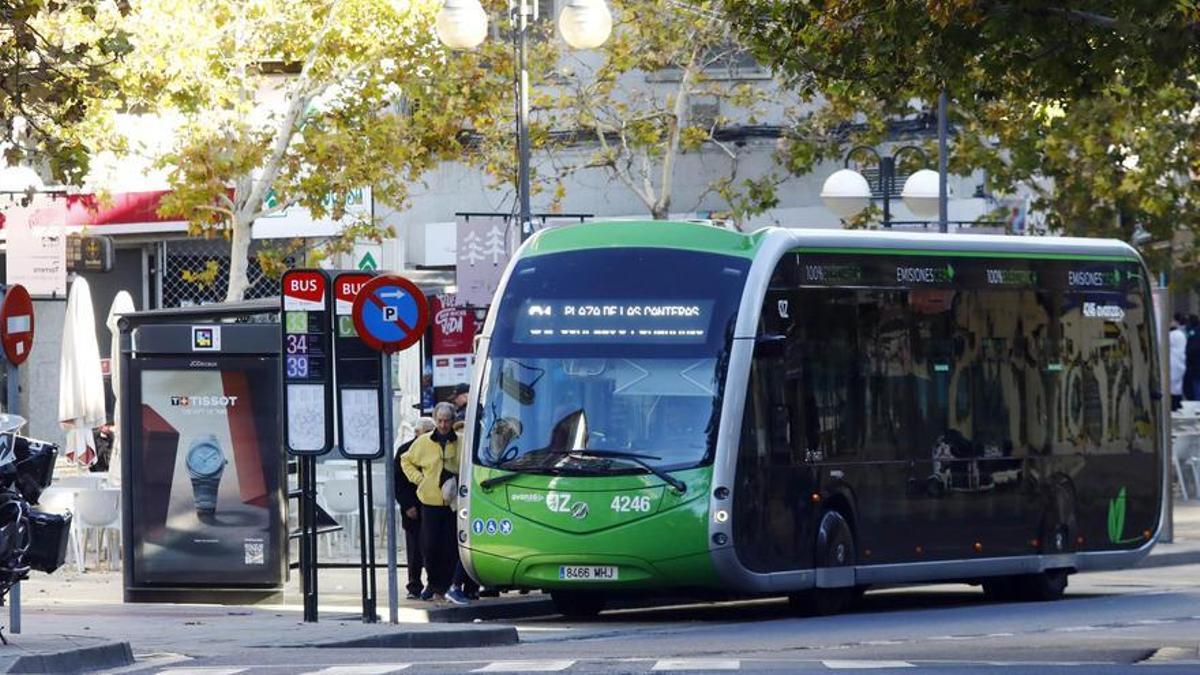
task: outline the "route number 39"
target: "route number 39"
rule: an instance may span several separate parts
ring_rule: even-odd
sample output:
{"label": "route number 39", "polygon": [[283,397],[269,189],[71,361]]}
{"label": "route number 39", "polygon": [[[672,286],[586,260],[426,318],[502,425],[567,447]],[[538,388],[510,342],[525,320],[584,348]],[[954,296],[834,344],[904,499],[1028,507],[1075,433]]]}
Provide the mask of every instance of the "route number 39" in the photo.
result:
{"label": "route number 39", "polygon": [[610,506],[612,511],[617,512],[649,512],[651,503],[649,496],[616,495],[613,498]]}

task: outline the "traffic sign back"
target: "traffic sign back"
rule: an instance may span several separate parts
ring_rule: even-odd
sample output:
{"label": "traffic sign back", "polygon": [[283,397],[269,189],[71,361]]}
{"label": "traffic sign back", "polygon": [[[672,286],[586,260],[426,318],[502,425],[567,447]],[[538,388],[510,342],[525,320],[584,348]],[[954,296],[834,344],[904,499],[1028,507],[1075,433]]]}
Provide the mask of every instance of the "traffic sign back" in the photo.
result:
{"label": "traffic sign back", "polygon": [[390,353],[405,349],[420,340],[428,326],[429,318],[428,304],[423,292],[409,280],[399,276],[388,275],[374,278],[361,289],[354,300],[352,315],[360,339],[373,349]]}

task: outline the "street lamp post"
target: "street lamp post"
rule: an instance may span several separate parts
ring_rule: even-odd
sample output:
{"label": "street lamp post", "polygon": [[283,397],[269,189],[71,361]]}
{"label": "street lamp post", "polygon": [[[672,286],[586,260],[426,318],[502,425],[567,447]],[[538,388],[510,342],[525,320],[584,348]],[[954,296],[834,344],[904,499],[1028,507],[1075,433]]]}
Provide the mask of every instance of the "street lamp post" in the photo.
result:
{"label": "street lamp post", "polygon": [[[844,163],[844,168],[831,175],[824,183],[820,197],[830,211],[842,218],[854,216],[872,203],[872,194],[867,180],[858,172],[849,168],[850,159],[860,151],[874,155],[879,164],[884,227],[890,227],[892,222],[891,211],[892,188],[895,177],[897,158],[907,152],[915,152],[927,161],[926,153],[918,146],[904,146],[896,150],[890,155],[883,155],[870,146],[857,146],[847,153]],[[924,218],[937,217],[939,208],[939,173],[933,170],[921,169],[907,178],[900,195],[904,203],[914,214]]]}
{"label": "street lamp post", "polygon": [[[520,223],[520,235],[522,242],[532,234],[532,218],[530,202],[530,144],[528,124],[529,109],[526,52],[529,18],[534,14],[530,0],[509,0],[509,9],[514,25],[513,38],[516,57],[516,107],[518,216]],[[593,49],[603,44],[611,33],[612,17],[604,0],[568,0],[558,19],[559,30],[567,44],[576,49]],[[437,32],[443,44],[453,49],[473,49],[483,42],[487,29],[487,16],[478,0],[446,0],[437,18]]]}

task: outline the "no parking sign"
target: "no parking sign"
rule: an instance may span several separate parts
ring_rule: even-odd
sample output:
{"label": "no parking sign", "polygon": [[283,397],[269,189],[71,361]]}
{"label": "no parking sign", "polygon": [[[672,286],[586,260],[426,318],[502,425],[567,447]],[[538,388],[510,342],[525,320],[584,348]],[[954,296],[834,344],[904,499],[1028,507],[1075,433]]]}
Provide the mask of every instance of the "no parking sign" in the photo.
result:
{"label": "no parking sign", "polygon": [[427,301],[423,292],[410,280],[394,275],[389,275],[372,278],[355,297],[352,314],[355,327],[361,340],[374,350],[393,353],[404,349],[418,342],[428,327],[429,313]]}

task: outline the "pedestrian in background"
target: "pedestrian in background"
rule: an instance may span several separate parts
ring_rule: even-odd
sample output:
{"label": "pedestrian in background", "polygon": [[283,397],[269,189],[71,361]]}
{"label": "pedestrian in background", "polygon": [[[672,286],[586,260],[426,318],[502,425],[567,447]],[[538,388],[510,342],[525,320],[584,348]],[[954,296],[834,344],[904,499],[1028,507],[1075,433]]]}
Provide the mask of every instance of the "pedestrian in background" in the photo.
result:
{"label": "pedestrian in background", "polygon": [[1169,335],[1169,371],[1171,406],[1172,411],[1180,409],[1183,396],[1183,385],[1186,366],[1186,355],[1187,339],[1184,328],[1185,319],[1183,314],[1177,313],[1174,317]]}
{"label": "pedestrian in background", "polygon": [[420,503],[420,548],[429,583],[430,598],[436,602],[444,601],[456,566],[457,552],[455,537],[455,518],[447,488],[456,485],[460,452],[459,438],[453,428],[455,410],[450,403],[443,402],[436,405],[433,412],[434,429],[431,433],[417,437],[401,458],[402,471],[415,488],[417,498]]}
{"label": "pedestrian in background", "polygon": [[1183,393],[1185,400],[1195,401],[1200,400],[1200,317],[1195,314],[1190,314],[1187,319],[1185,334],[1187,339],[1186,350],[1186,366]]}
{"label": "pedestrian in background", "polygon": [[465,421],[467,406],[469,398],[469,384],[461,383],[456,386],[453,395],[447,400],[454,406],[455,412],[455,429],[461,429]]}
{"label": "pedestrian in background", "polygon": [[401,524],[404,532],[408,580],[406,586],[408,593],[407,598],[429,600],[432,596],[433,590],[422,583],[423,558],[421,553],[420,536],[420,508],[421,504],[416,495],[416,486],[408,480],[401,464],[401,458],[411,447],[416,438],[432,432],[435,427],[432,417],[421,417],[414,424],[415,437],[397,447],[395,455],[395,494],[401,513]]}

